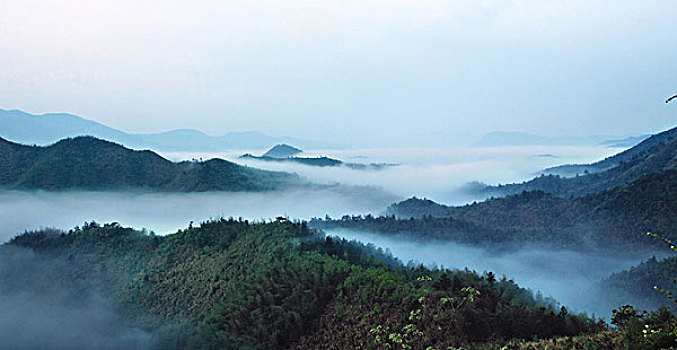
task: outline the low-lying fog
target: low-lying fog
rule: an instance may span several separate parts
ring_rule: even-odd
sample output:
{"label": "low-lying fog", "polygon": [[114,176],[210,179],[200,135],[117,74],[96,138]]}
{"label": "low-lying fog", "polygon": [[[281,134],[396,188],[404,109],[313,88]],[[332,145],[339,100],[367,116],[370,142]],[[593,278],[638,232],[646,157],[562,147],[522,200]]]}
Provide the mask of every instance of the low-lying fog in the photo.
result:
{"label": "low-lying fog", "polygon": [[[315,182],[378,186],[384,189],[340,187],[344,190],[310,190],[287,192],[249,193],[180,193],[32,192],[8,191],[0,192],[0,242],[5,242],[11,237],[24,231],[50,227],[67,230],[86,221],[118,222],[125,226],[149,229],[158,234],[167,234],[188,226],[190,221],[197,223],[211,218],[230,217],[243,217],[251,220],[266,219],[281,215],[296,219],[306,219],[326,216],[339,217],[345,214],[380,214],[391,203],[413,195],[430,198],[446,204],[460,204],[474,199],[455,191],[460,185],[476,180],[492,184],[526,180],[543,168],[560,164],[591,162],[615,153],[620,150],[598,147],[503,147],[491,148],[364,150],[331,150],[307,152],[304,156],[324,155],[355,163],[395,163],[400,165],[378,171],[352,170],[345,167],[313,167],[290,163],[268,162],[236,159],[241,154],[163,154],[173,160],[218,156],[251,166],[267,169],[295,172]],[[583,303],[591,283],[639,262],[640,257],[623,260],[594,256],[586,256],[573,252],[536,249],[513,252],[498,256],[480,249],[451,244],[399,242],[376,235],[345,231],[332,231],[328,233],[368,242],[389,249],[403,261],[414,260],[427,264],[437,264],[453,268],[469,268],[480,272],[488,270],[513,278],[522,286],[542,291],[545,296],[551,296],[567,306],[606,315],[608,310],[598,310]]]}
{"label": "low-lying fog", "polygon": [[[405,198],[413,196],[426,197],[442,203],[458,205],[481,199],[458,191],[459,187],[471,181],[480,181],[490,184],[519,182],[532,178],[536,172],[548,167],[572,163],[587,163],[596,161],[619,152],[622,149],[593,146],[585,147],[563,146],[522,146],[518,147],[468,147],[446,148],[355,149],[315,150],[305,151],[299,155],[304,157],[323,156],[339,159],[347,163],[376,163],[399,164],[382,170],[355,170],[345,167],[317,167],[288,162],[271,162],[237,158],[244,152],[206,153],[163,153],[162,155],[173,160],[206,159],[216,157],[227,159],[240,164],[264,169],[295,172],[317,183],[335,183],[379,186],[392,193]],[[266,150],[255,150],[248,152],[256,155],[262,154]]]}
{"label": "low-lying fog", "polygon": [[[116,221],[127,226],[150,229],[159,234],[170,233],[187,226],[190,221],[199,222],[207,219],[232,216],[250,219],[269,218],[281,215],[302,219],[326,216],[339,217],[345,214],[380,214],[391,203],[412,196],[426,197],[448,204],[461,204],[475,199],[455,190],[469,181],[477,180],[492,183],[518,181],[530,178],[533,173],[546,167],[563,163],[590,162],[614,153],[619,149],[591,147],[540,146],[536,147],[460,148],[450,149],[408,149],[320,150],[304,152],[303,156],[325,155],[356,163],[395,163],[400,165],[380,170],[354,170],[344,167],[314,167],[297,164],[257,161],[244,161],[236,157],[241,153],[205,154],[163,154],[173,160],[220,156],[242,164],[268,169],[296,172],[314,182],[377,186],[385,190],[345,187],[341,190],[252,193],[202,193],[180,194],[66,192],[59,193],[6,191],[0,193],[0,243],[19,232],[47,227],[67,229],[91,220],[102,222]],[[263,151],[251,152],[258,155]]]}
{"label": "low-lying fog", "polygon": [[24,231],[50,227],[67,230],[88,221],[94,220],[101,223],[108,222],[118,222],[124,226],[149,229],[158,234],[174,233],[181,228],[186,228],[191,220],[197,223],[211,218],[230,217],[241,217],[252,220],[273,218],[280,215],[292,218],[307,219],[328,215],[338,217],[348,212],[371,213],[380,213],[391,203],[399,198],[373,189],[348,187],[330,190],[256,193],[235,193],[219,192],[197,193],[120,193],[98,192],[32,192],[10,191],[0,192],[0,242],[5,242],[13,236]]}
{"label": "low-lying fog", "polygon": [[30,250],[13,247],[1,247],[0,252],[0,343],[3,349],[149,349],[154,347],[156,342],[153,335],[127,323],[108,300],[98,292],[101,281],[85,280],[75,278],[69,281],[54,280],[55,277],[67,274],[72,263],[64,258],[37,256]]}
{"label": "low-lying fog", "polygon": [[622,271],[641,262],[642,258],[638,256],[616,257],[609,257],[541,247],[536,246],[502,253],[490,252],[481,248],[448,242],[433,242],[425,243],[387,237],[379,234],[342,229],[326,230],[327,235],[343,237],[349,240],[355,240],[365,243],[372,243],[376,246],[389,250],[396,257],[405,262],[413,261],[428,266],[436,266],[454,269],[462,269],[467,268],[478,272],[493,271],[499,278],[504,275],[509,279],[513,279],[519,286],[542,292],[543,296],[550,296],[569,309],[608,318],[613,307],[620,306],[605,303],[603,296],[593,285],[614,272]]}

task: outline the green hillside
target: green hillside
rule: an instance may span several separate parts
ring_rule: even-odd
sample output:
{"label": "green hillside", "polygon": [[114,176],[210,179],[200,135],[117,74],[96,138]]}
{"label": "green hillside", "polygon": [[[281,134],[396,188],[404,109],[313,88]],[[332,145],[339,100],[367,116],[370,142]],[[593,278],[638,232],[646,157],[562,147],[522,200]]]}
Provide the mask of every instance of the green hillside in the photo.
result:
{"label": "green hillside", "polygon": [[77,137],[70,139],[65,139],[46,147],[20,145],[0,138],[0,187],[7,189],[80,190],[137,190],[182,192],[197,191],[261,191],[281,189],[302,184],[300,178],[293,174],[264,171],[241,166],[221,159],[213,159],[203,162],[187,162],[173,163],[150,151],[135,151],[114,143],[90,137]]}
{"label": "green hillside", "polygon": [[632,182],[646,175],[663,170],[674,169],[677,164],[677,128],[653,136],[632,148],[600,162],[599,171],[592,171],[583,175],[572,177],[562,177],[558,175],[542,175],[531,180],[521,183],[492,186],[488,186],[475,183],[469,187],[471,192],[491,196],[501,196],[520,193],[524,191],[543,191],[560,197],[579,196],[597,193],[621,185]]}
{"label": "green hillside", "polygon": [[610,169],[622,163],[631,161],[634,159],[642,157],[646,155],[656,148],[676,138],[677,136],[677,127],[669,130],[653,135],[643,140],[629,149],[610,157],[608,157],[600,161],[589,164],[571,164],[552,167],[544,170],[545,174],[559,175],[568,177],[578,175],[582,175],[588,173],[593,173]]}
{"label": "green hillside", "polygon": [[600,250],[621,252],[628,248],[651,250],[658,246],[658,242],[646,238],[644,234],[649,231],[660,233],[671,239],[677,239],[677,170],[669,169],[644,176],[631,183],[598,193],[581,197],[562,198],[540,191],[527,192],[457,207],[445,206],[426,199],[412,198],[389,206],[386,212],[387,216],[379,217],[346,216],[333,220],[315,219],[310,222],[312,226],[325,229],[344,228],[368,231],[419,239],[439,239],[489,247],[510,243],[517,246],[533,243],[542,243],[553,247],[581,250]]}
{"label": "green hillside", "polygon": [[[605,329],[602,323],[550,307],[547,300],[536,300],[529,291],[520,288],[511,281],[467,271],[432,270],[419,266],[405,266],[379,250],[343,240],[327,238],[302,223],[279,222],[263,224],[251,224],[245,221],[221,219],[163,237],[152,236],[113,224],[102,226],[92,222],[68,232],[46,230],[22,234],[0,248],[0,254],[7,257],[23,249],[31,252],[21,260],[15,258],[12,269],[0,270],[0,295],[10,299],[16,291],[65,294],[67,300],[80,300],[93,288],[109,300],[125,322],[149,333],[158,348],[221,349],[231,348],[276,349],[296,348],[305,349],[390,348],[441,349],[463,346],[484,347],[487,342],[504,343],[512,339],[530,339],[534,337],[571,336]],[[27,273],[24,267],[41,260],[52,267],[36,275]]]}
{"label": "green hillside", "polygon": [[677,285],[671,281],[677,277],[677,257],[670,257],[659,261],[654,257],[626,271],[615,273],[608,278],[601,282],[601,286],[610,300],[634,300],[636,305],[641,308],[652,309],[662,306],[675,307],[674,303],[668,299],[665,295],[658,292],[654,287],[668,291],[673,295],[677,295]]}

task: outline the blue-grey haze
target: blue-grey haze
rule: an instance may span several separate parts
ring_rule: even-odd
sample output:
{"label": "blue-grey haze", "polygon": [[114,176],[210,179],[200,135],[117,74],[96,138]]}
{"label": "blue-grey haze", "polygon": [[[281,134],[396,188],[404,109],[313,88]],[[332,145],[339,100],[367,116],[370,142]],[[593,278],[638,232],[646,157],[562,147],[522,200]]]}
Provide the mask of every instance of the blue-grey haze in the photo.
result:
{"label": "blue-grey haze", "polygon": [[197,129],[215,136],[234,131],[255,130],[272,135],[318,138],[364,145],[447,145],[471,133],[479,136],[493,130],[522,131],[548,136],[609,134],[631,136],[664,130],[674,125],[677,105],[664,105],[664,99],[677,91],[674,34],[677,30],[677,2],[656,0],[574,0],[565,2],[530,0],[477,1],[473,0],[371,1],[224,1],[220,2],[164,1],[64,1],[29,0],[3,2],[0,19],[0,108],[40,113],[60,111],[70,112],[130,133],[161,132],[176,129]]}

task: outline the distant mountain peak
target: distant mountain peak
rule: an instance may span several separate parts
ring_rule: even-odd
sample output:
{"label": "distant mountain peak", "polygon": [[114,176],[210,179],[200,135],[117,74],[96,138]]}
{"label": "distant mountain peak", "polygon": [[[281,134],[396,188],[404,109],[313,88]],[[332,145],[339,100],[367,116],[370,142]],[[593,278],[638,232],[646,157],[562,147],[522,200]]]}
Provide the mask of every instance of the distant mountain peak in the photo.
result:
{"label": "distant mountain peak", "polygon": [[127,133],[87,119],[68,113],[46,113],[38,115],[16,110],[6,110],[0,109],[0,136],[8,140],[24,144],[50,145],[62,139],[82,135],[90,135],[115,142],[134,149],[152,149],[158,151],[208,151],[213,152],[231,149],[261,149],[275,143],[288,142],[305,145],[304,147],[322,147],[309,145],[308,141],[284,137],[271,136],[257,131],[231,132],[221,136],[210,136],[198,130],[190,129],[180,129],[157,133],[145,134]]}
{"label": "distant mountain peak", "polygon": [[292,146],[283,143],[274,146],[264,154],[263,153],[263,157],[278,158],[287,158],[292,157],[298,154],[303,152],[302,150]]}
{"label": "distant mountain peak", "polygon": [[155,135],[162,136],[174,136],[195,137],[210,137],[210,136],[199,130],[193,129],[176,129],[172,130],[158,133]]}

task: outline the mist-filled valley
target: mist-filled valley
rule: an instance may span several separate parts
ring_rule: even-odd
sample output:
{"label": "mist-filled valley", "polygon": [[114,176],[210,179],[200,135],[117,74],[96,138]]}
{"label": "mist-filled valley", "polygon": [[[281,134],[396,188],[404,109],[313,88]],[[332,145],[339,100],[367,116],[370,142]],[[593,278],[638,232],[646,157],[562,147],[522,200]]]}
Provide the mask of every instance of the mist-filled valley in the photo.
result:
{"label": "mist-filled valley", "polygon": [[264,169],[296,173],[314,183],[329,184],[329,188],[305,188],[264,192],[226,192],[158,193],[146,191],[116,191],[0,191],[0,237],[5,241],[10,237],[23,231],[49,227],[68,229],[87,221],[108,222],[119,222],[123,225],[151,230],[158,234],[167,234],[187,226],[190,221],[197,223],[210,218],[241,217],[251,220],[272,218],[280,215],[295,219],[307,220],[316,217],[339,217],[345,214],[380,215],[388,205],[410,196],[426,196],[448,204],[461,204],[482,199],[483,195],[466,193],[462,187],[471,181],[482,181],[490,184],[519,181],[532,177],[534,173],[549,166],[570,162],[586,162],[615,153],[618,149],[594,147],[539,146],[535,147],[475,147],[447,149],[377,149],[304,151],[311,156],[328,155],[360,163],[379,162],[397,164],[381,170],[357,170],[344,167],[316,167],[303,165],[274,163],[237,159],[242,151],[226,153],[170,153],[164,155],[173,160],[209,159],[213,157],[222,157],[243,165]]}
{"label": "mist-filled valley", "polygon": [[[484,248],[447,241],[432,240],[428,241],[413,240],[402,237],[390,237],[371,232],[365,232],[343,229],[327,229],[327,235],[358,241],[385,249],[404,262],[462,270],[467,268],[481,274],[491,271],[498,276],[513,280],[519,285],[530,289],[546,298],[551,298],[560,305],[564,305],[572,311],[583,312],[605,318],[611,318],[610,311],[618,301],[607,298],[608,291],[603,290],[599,283],[613,273],[626,270],[652,257],[645,254],[635,254],[631,252],[613,255],[561,249],[545,245],[530,245],[516,249]],[[668,252],[660,252],[659,257],[669,256]],[[625,303],[632,302],[626,299]]]}
{"label": "mist-filled valley", "polygon": [[642,350],[677,349],[677,144],[674,34],[677,30],[677,2],[644,1],[440,0],[412,1],[226,1],[214,2],[101,0],[96,2],[31,0],[4,2],[0,8],[0,321],[0,350],[123,349],[156,350]]}
{"label": "mist-filled valley", "polygon": [[5,349],[34,349],[57,348],[82,349],[102,348],[111,349],[147,349],[158,345],[155,337],[141,328],[138,324],[132,324],[121,315],[112,302],[102,279],[89,277],[85,279],[77,267],[78,259],[36,254],[33,250],[17,247],[1,247],[0,252],[0,310],[3,315],[0,319],[0,341]]}
{"label": "mist-filled valley", "polygon": [[[0,342],[37,348],[54,346],[131,348],[316,347],[324,341],[327,324],[311,320],[331,318],[351,329],[339,343],[360,335],[367,344],[379,344],[379,337],[371,338],[382,315],[374,314],[366,333],[350,334],[360,328],[343,311],[353,298],[400,315],[417,303],[380,300],[375,290],[354,289],[353,279],[364,279],[369,287],[387,282],[386,275],[400,281],[404,300],[432,293],[443,303],[428,304],[419,297],[419,307],[435,311],[427,316],[409,316],[410,325],[395,323],[392,327],[421,327],[439,335],[417,340],[426,333],[410,333],[412,344],[470,344],[483,341],[482,331],[507,338],[538,334],[544,337],[575,335],[604,331],[607,322],[618,323],[611,310],[627,303],[651,310],[668,304],[651,286],[654,282],[669,292],[674,286],[654,280],[652,267],[670,275],[672,256],[658,241],[640,237],[649,229],[668,233],[675,224],[672,198],[677,175],[670,165],[677,144],[670,129],[628,150],[598,146],[521,146],[418,149],[303,150],[280,145],[281,158],[221,154],[179,153],[160,155],[89,137],[77,137],[46,146],[28,146],[0,140],[6,165],[0,177],[6,189],[0,192],[0,239],[7,243],[1,247],[4,310],[15,315],[0,334]],[[567,177],[541,173],[554,165],[591,163],[604,158],[613,165],[588,166],[596,172]],[[587,195],[560,197],[547,193],[563,183],[575,190],[591,184],[600,188]],[[440,317],[467,324],[450,337],[438,324]],[[48,344],[44,341],[62,323],[88,332],[59,332]],[[522,187],[526,190],[494,198],[490,190]],[[284,155],[284,150],[302,153],[302,157]],[[312,308],[297,301],[307,298]],[[484,301],[470,307],[476,297]],[[289,275],[281,282],[276,275]]]}
{"label": "mist-filled valley", "polygon": [[296,219],[309,219],[313,217],[339,216],[346,212],[377,213],[383,211],[386,206],[400,198],[373,188],[338,187],[333,190],[307,190],[254,193],[245,192],[169,193],[80,192],[10,191],[0,192],[0,239],[5,242],[14,235],[30,230],[45,228],[55,228],[67,230],[93,220],[100,223],[115,222],[140,229],[144,228],[159,235],[171,233],[188,226],[191,221],[197,224],[203,221],[225,217],[245,218],[251,221],[269,220],[278,216],[285,216]]}
{"label": "mist-filled valley", "polygon": [[[465,191],[464,186],[474,181],[490,184],[520,182],[530,178],[544,169],[555,165],[566,164],[589,163],[617,153],[624,149],[604,147],[600,145],[578,146],[522,146],[482,147],[469,145],[464,147],[444,148],[400,148],[304,150],[303,155],[307,157],[316,157],[325,156],[349,162],[364,164],[388,164],[392,165],[379,170],[356,170],[345,166],[329,167],[319,167],[288,163],[267,162],[254,159],[239,159],[243,153],[262,154],[266,150],[241,151],[216,153],[202,152],[162,152],[161,154],[172,160],[209,159],[215,157],[231,160],[237,163],[263,169],[296,173],[317,183],[338,183],[350,185],[368,185],[377,186],[402,198],[414,196],[431,198],[441,203],[459,205],[485,198]],[[363,213],[358,210],[351,213]]]}

